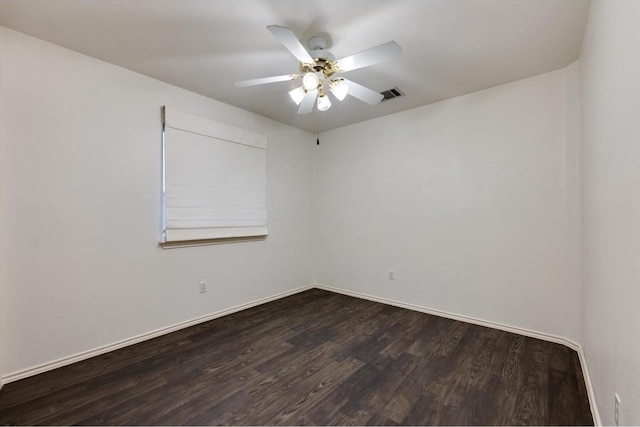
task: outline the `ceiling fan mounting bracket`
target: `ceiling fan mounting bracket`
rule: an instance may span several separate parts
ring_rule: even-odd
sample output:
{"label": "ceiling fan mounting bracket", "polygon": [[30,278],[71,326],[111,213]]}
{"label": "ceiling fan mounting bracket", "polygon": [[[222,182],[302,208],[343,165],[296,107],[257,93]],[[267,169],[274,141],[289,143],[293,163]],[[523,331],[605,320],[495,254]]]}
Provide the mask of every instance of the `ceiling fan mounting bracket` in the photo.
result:
{"label": "ceiling fan mounting bracket", "polygon": [[311,50],[322,50],[326,49],[327,45],[327,42],[325,38],[321,36],[315,36],[310,38],[308,44]]}

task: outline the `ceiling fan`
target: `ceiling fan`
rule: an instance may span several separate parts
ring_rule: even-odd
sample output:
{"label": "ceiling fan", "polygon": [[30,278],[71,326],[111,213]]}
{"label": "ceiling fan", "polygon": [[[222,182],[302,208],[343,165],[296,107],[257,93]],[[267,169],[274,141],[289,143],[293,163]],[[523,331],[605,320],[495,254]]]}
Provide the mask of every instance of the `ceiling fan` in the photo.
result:
{"label": "ceiling fan", "polygon": [[271,25],[266,27],[289,52],[293,54],[299,62],[299,72],[295,74],[290,74],[252,79],[234,82],[237,87],[246,87],[301,79],[302,85],[290,91],[289,95],[298,106],[298,114],[307,114],[312,112],[316,103],[319,111],[326,111],[332,106],[328,95],[329,91],[341,102],[348,94],[368,104],[375,105],[383,99],[383,95],[377,92],[345,78],[335,76],[338,74],[399,58],[402,54],[402,49],[396,42],[391,41],[340,59],[335,60],[332,54],[325,50],[327,42],[323,37],[318,36],[312,37],[309,41],[309,51],[300,43],[292,31],[284,26]]}

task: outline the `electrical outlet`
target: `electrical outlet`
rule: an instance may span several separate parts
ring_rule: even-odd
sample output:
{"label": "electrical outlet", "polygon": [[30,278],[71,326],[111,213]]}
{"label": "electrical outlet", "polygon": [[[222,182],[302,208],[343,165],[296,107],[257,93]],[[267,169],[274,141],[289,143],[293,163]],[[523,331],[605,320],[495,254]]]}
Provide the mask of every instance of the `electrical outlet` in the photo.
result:
{"label": "electrical outlet", "polygon": [[202,293],[206,293],[207,291],[207,285],[206,281],[200,281],[199,286],[199,292]]}
{"label": "electrical outlet", "polygon": [[621,401],[619,396],[616,392],[616,394],[614,394],[615,422],[616,426],[620,426],[621,424],[621,420],[620,405]]}
{"label": "electrical outlet", "polygon": [[395,275],[394,271],[390,270],[388,276],[388,280],[392,281],[395,280]]}

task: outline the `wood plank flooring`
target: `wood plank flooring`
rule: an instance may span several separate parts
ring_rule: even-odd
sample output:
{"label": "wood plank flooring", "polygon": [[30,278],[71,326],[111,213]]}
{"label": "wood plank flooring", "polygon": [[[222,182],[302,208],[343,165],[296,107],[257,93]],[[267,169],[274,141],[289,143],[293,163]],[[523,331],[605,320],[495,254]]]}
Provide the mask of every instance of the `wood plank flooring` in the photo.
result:
{"label": "wood plank flooring", "polygon": [[48,372],[5,385],[0,392],[0,424],[35,425],[452,425],[594,425],[577,353],[562,345],[314,289]]}

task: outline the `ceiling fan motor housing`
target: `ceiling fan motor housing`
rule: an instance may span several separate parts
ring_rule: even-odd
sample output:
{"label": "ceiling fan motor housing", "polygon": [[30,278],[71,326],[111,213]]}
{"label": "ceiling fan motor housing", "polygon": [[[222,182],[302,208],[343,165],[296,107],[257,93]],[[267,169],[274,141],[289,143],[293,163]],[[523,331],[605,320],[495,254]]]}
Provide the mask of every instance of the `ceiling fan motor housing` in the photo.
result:
{"label": "ceiling fan motor housing", "polygon": [[334,61],[326,58],[317,57],[312,50],[311,54],[314,58],[315,64],[308,64],[300,63],[300,72],[304,74],[310,72],[322,73],[325,78],[329,78],[338,71]]}
{"label": "ceiling fan motor housing", "polygon": [[314,36],[309,39],[309,53],[315,62],[312,67],[304,68],[305,64],[301,64],[301,68],[300,71],[306,72],[313,71],[323,74],[327,79],[338,71],[335,65],[336,58],[329,51],[324,49],[327,47],[327,41],[324,37],[318,36]]}

